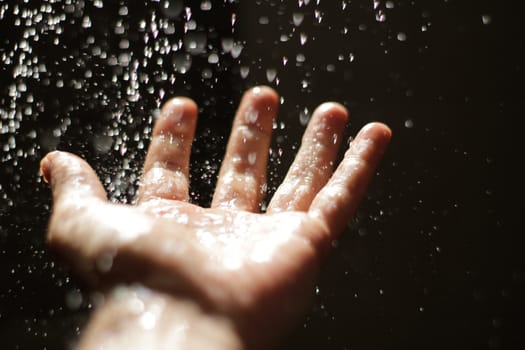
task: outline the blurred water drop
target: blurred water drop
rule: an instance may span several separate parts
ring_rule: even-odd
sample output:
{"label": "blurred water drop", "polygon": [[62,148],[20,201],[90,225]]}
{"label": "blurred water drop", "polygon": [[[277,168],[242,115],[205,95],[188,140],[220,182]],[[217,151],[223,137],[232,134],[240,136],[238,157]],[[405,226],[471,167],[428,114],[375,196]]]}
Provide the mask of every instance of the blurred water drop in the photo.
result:
{"label": "blurred water drop", "polygon": [[221,46],[224,53],[228,53],[231,52],[232,49],[234,44],[233,38],[223,38],[221,41]]}
{"label": "blurred water drop", "polygon": [[269,18],[266,16],[262,16],[258,19],[258,23],[260,24],[264,24],[263,25],[269,24]]}
{"label": "blurred water drop", "polygon": [[205,33],[199,32],[189,32],[184,36],[183,40],[186,51],[192,54],[198,54],[205,53],[206,49],[207,37]]}
{"label": "blurred water drop", "polygon": [[275,79],[277,74],[277,70],[273,68],[268,68],[266,71],[266,77],[268,82],[273,82]]}
{"label": "blurred water drop", "polygon": [[113,140],[111,136],[103,135],[99,135],[95,134],[93,138],[93,147],[96,152],[100,154],[104,154],[110,151],[111,148],[113,144]]}
{"label": "blurred water drop", "polygon": [[71,310],[75,310],[79,309],[82,303],[83,299],[82,295],[79,290],[73,289],[66,294],[65,298],[66,306]]}
{"label": "blurred water drop", "polygon": [[303,33],[301,33],[300,36],[300,44],[303,45],[305,44],[308,38],[307,34]]}
{"label": "blurred water drop", "polygon": [[212,9],[212,2],[208,0],[203,0],[200,5],[200,9],[204,11],[208,11]]}
{"label": "blurred water drop", "polygon": [[286,42],[290,39],[288,35],[286,34],[281,34],[280,37],[280,41],[282,42]]}
{"label": "blurred water drop", "polygon": [[402,42],[407,40],[407,35],[403,32],[399,32],[397,35],[397,40],[402,41]]}
{"label": "blurred water drop", "polygon": [[238,58],[240,55],[244,47],[241,43],[234,43],[231,50],[231,56],[234,58]]}
{"label": "blurred water drop", "polygon": [[292,17],[294,26],[298,27],[299,26],[300,26],[304,19],[304,14],[299,12],[295,13],[294,12]]}
{"label": "blurred water drop", "polygon": [[85,28],[89,28],[93,25],[92,24],[91,20],[89,16],[85,16],[83,19],[82,23],[82,27]]}
{"label": "blurred water drop", "polygon": [[128,14],[128,8],[125,6],[123,6],[119,8],[118,13],[121,16],[127,16]]}
{"label": "blurred water drop", "polygon": [[215,64],[219,62],[219,56],[215,53],[213,53],[208,56],[208,63],[213,64]]}
{"label": "blurred water drop", "polygon": [[386,14],[381,10],[380,9],[376,15],[376,21],[381,22],[385,22],[386,20]]}
{"label": "blurred water drop", "polygon": [[492,21],[492,17],[490,15],[486,14],[484,15],[482,15],[482,23],[485,25],[487,25],[491,23]]}
{"label": "blurred water drop", "polygon": [[173,66],[175,71],[179,73],[184,74],[188,72],[191,67],[192,61],[191,55],[188,54],[178,53],[173,56]]}
{"label": "blurred water drop", "polygon": [[202,78],[207,79],[208,79],[212,78],[213,74],[212,70],[208,68],[204,68],[206,69],[203,69],[201,74]]}
{"label": "blurred water drop", "polygon": [[197,27],[197,22],[194,20],[187,20],[185,23],[185,32],[192,30],[195,30]]}
{"label": "blurred water drop", "polygon": [[246,66],[241,66],[240,69],[240,74],[243,79],[247,77],[250,71],[250,67]]}
{"label": "blurred water drop", "polygon": [[405,119],[404,126],[407,128],[413,128],[414,124],[414,123],[412,119],[407,119],[406,121]]}
{"label": "blurred water drop", "polygon": [[164,0],[162,4],[161,9],[162,13],[167,17],[172,19],[178,17],[181,13],[184,8],[184,5],[182,0]]}
{"label": "blurred water drop", "polygon": [[306,126],[308,123],[310,119],[311,115],[309,110],[306,106],[304,109],[300,111],[299,115],[299,119],[300,123],[302,126]]}

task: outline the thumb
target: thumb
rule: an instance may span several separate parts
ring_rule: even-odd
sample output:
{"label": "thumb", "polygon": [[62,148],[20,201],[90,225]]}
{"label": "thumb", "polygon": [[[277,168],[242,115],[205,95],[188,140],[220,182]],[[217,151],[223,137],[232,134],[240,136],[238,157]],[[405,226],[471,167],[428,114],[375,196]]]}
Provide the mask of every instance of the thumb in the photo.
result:
{"label": "thumb", "polygon": [[54,151],[49,153],[41,160],[40,169],[45,181],[51,185],[53,196],[54,205],[97,199],[107,201],[106,193],[95,172],[86,161],[77,156],[70,153],[58,151]]}

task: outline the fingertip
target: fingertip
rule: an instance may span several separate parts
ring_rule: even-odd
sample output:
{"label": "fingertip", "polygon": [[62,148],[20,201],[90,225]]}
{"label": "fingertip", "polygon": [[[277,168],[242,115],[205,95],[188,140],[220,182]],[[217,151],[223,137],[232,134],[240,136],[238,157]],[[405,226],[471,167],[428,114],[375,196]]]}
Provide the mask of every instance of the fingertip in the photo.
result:
{"label": "fingertip", "polygon": [[254,103],[258,108],[265,108],[270,111],[276,109],[279,103],[279,95],[275,90],[268,86],[260,85],[261,86],[256,86],[250,89],[245,93],[245,97],[249,98],[250,102]]}
{"label": "fingertip", "polygon": [[346,108],[342,105],[336,102],[324,102],[315,109],[313,115],[312,119],[316,119],[321,120],[326,127],[333,128],[337,130],[342,131],[348,121],[348,112]]}
{"label": "fingertip", "polygon": [[43,177],[43,178],[46,183],[50,183],[52,179],[51,178],[51,174],[53,165],[53,161],[54,161],[56,157],[60,156],[63,152],[56,150],[48,153],[41,159],[40,164],[40,173]]}
{"label": "fingertip", "polygon": [[389,142],[392,136],[392,132],[390,128],[386,124],[379,122],[372,122],[365,125],[362,129],[360,133],[365,137],[375,140],[380,141],[385,144]]}
{"label": "fingertip", "polygon": [[187,97],[178,96],[172,98],[165,102],[162,108],[163,112],[169,113],[172,109],[182,110],[186,114],[196,114],[198,108],[196,103],[192,99]]}
{"label": "fingertip", "polygon": [[323,103],[317,107],[314,113],[320,113],[330,118],[337,119],[346,122],[349,114],[347,109],[341,104],[336,102],[329,101]]}
{"label": "fingertip", "polygon": [[152,135],[154,136],[173,131],[176,127],[189,122],[193,125],[198,115],[198,106],[192,99],[185,97],[174,97],[163,104],[159,117],[155,123],[155,126]]}
{"label": "fingertip", "polygon": [[259,85],[253,87],[247,91],[247,93],[255,95],[265,96],[269,96],[278,99],[278,93],[272,88],[268,86],[264,85]]}
{"label": "fingertip", "polygon": [[49,152],[46,156],[41,159],[40,164],[40,173],[42,176],[45,183],[50,183],[51,178],[50,174],[50,170],[51,162],[49,158]]}
{"label": "fingertip", "polygon": [[255,86],[245,92],[243,96],[233,124],[237,125],[253,126],[259,131],[268,136],[270,136],[272,132],[272,127],[273,121],[276,117],[279,104],[279,98],[276,92],[272,88],[265,86]]}

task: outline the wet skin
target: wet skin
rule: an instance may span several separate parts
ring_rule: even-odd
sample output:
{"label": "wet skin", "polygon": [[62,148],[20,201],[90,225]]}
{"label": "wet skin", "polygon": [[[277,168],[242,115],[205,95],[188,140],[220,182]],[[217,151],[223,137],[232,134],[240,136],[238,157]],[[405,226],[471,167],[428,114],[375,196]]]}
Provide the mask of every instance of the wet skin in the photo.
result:
{"label": "wet skin", "polygon": [[[97,348],[102,345],[112,348],[125,348],[125,341],[159,348],[207,348],[193,338],[208,332],[215,341],[210,348],[270,348],[298,321],[306,309],[324,256],[328,253],[331,241],[341,233],[357,207],[390,139],[391,131],[382,123],[371,123],[362,128],[334,172],[334,164],[347,120],[346,108],[336,103],[324,103],[315,110],[304,134],[299,151],[285,179],[272,198],[265,213],[260,213],[260,204],[265,194],[267,161],[273,121],[276,116],[279,102],[277,94],[269,87],[255,87],[245,93],[236,114],[211,207],[203,208],[189,203],[189,161],[198,108],[191,99],[175,98],[165,103],[156,122],[145,163],[136,203],[131,205],[109,203],[102,185],[91,167],[77,156],[64,152],[51,152],[41,161],[41,171],[52,188],[54,204],[48,232],[49,243],[90,286],[106,294],[106,302],[94,316],[80,344],[84,348]],[[129,307],[137,299],[142,306],[134,311]]]}

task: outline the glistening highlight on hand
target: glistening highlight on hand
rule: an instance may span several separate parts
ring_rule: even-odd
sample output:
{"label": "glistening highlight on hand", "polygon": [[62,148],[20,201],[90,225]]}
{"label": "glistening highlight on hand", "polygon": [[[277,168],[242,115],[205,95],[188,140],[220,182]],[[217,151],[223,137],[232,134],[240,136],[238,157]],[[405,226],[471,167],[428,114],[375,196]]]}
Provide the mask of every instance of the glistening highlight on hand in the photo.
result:
{"label": "glistening highlight on hand", "polygon": [[[44,156],[40,168],[53,193],[53,208],[48,231],[49,245],[56,250],[88,285],[106,294],[106,301],[93,316],[79,344],[81,348],[126,348],[126,344],[148,348],[192,348],[265,349],[275,346],[278,341],[301,317],[308,306],[322,260],[329,250],[331,241],[341,233],[360,202],[391,137],[391,130],[382,123],[372,123],[362,127],[334,172],[334,165],[347,119],[347,112],[343,106],[332,102],[322,104],[314,112],[303,136],[299,151],[284,180],[269,203],[265,213],[260,213],[260,204],[265,195],[267,162],[273,121],[277,113],[280,98],[270,87],[254,87],[245,93],[237,111],[210,209],[189,203],[189,160],[199,108],[189,98],[175,98],[165,103],[155,124],[135,205],[108,203],[105,191],[93,169],[83,160],[70,153],[56,151]],[[146,311],[150,321],[143,323]]]}

